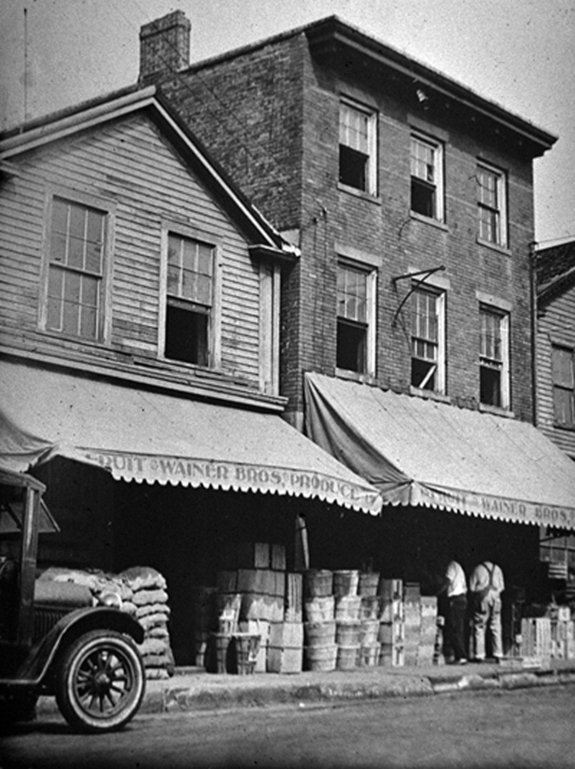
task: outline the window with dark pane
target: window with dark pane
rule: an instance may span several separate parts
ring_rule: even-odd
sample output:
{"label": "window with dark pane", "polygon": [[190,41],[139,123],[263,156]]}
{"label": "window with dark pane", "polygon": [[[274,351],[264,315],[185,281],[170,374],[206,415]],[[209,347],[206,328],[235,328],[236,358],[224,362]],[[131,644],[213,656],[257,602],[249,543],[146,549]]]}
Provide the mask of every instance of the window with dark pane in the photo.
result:
{"label": "window with dark pane", "polygon": [[437,389],[439,341],[438,314],[438,294],[418,289],[413,291],[412,298],[412,331],[411,335],[412,347],[411,372],[411,383],[414,387],[433,391]]}
{"label": "window with dark pane", "polygon": [[99,339],[101,335],[102,307],[102,283],[103,275],[106,213],[78,203],[55,197],[52,202],[47,302],[47,329],[87,339]]}
{"label": "window with dark pane", "polygon": [[552,346],[552,368],[553,390],[554,414],[555,422],[559,425],[567,427],[575,427],[575,357],[573,349],[557,346]]}
{"label": "window with dark pane", "polygon": [[487,405],[503,407],[503,389],[504,349],[502,337],[502,326],[505,315],[483,308],[480,311],[481,326],[480,333],[480,403]]}
{"label": "window with dark pane", "polygon": [[213,299],[213,275],[214,247],[209,244],[170,233],[168,240],[167,275],[167,296],[165,342],[165,356],[172,359],[208,367],[210,358],[209,340]]}
{"label": "window with dark pane", "polygon": [[347,265],[338,264],[337,287],[337,367],[360,373],[365,373],[366,367],[366,350],[368,326],[367,313],[367,285],[368,273]]}
{"label": "window with dark pane", "polygon": [[339,153],[339,181],[343,184],[365,192],[374,193],[372,178],[372,165],[374,161],[372,156],[373,138],[372,134],[374,130],[373,113],[359,109],[343,101],[340,106]]}
{"label": "window with dark pane", "polygon": [[437,147],[419,137],[411,136],[411,211],[430,218],[439,218],[438,209],[438,184],[439,176]]}
{"label": "window with dark pane", "polygon": [[479,238],[489,243],[504,245],[504,241],[502,224],[503,186],[502,174],[478,165],[477,172],[479,231]]}

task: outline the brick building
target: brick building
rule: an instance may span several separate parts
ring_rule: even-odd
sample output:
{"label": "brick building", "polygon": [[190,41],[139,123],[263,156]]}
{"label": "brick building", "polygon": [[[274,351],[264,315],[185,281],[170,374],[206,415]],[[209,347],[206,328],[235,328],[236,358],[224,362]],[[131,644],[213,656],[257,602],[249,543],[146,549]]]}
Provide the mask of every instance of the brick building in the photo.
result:
{"label": "brick building", "polygon": [[575,527],[575,487],[565,456],[534,429],[533,238],[533,161],[551,148],[556,137],[429,67],[410,58],[333,16],[187,67],[190,26],[181,11],[141,28],[141,83],[154,82],[260,210],[301,250],[302,257],[289,271],[282,288],[280,390],[288,400],[286,418],[383,491],[386,507],[381,531],[373,543],[375,559],[416,578],[419,555],[447,535],[455,541],[467,566],[503,539],[510,544],[505,563],[512,580],[525,582],[531,558],[515,559],[509,551],[537,552],[537,528],[513,523],[560,522]]}

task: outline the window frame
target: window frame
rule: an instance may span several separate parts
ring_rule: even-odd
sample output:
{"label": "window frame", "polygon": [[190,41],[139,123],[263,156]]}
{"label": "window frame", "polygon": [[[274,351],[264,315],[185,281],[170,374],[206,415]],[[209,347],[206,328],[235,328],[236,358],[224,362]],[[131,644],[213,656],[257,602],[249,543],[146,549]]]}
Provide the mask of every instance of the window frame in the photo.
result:
{"label": "window frame", "polygon": [[[554,425],[562,428],[575,429],[575,349],[565,344],[551,343],[551,374],[553,405],[553,415]],[[558,381],[557,372],[557,367],[555,361],[555,353],[560,352],[566,354],[570,359],[570,382],[566,383],[562,381]],[[557,396],[557,391],[568,394],[570,401],[569,407],[570,413],[570,420],[563,421],[558,414],[562,409],[558,408]]]}
{"label": "window frame", "polygon": [[[336,371],[341,374],[351,375],[361,377],[376,377],[376,333],[377,311],[377,269],[374,265],[360,261],[338,254],[337,259],[337,279],[341,269],[346,269],[365,275],[366,299],[366,318],[364,324],[339,314],[339,290],[336,285]],[[363,371],[337,366],[338,352],[337,337],[341,318],[348,325],[365,325],[365,351]]]}
{"label": "window frame", "polygon": [[[478,227],[477,236],[480,243],[493,247],[507,249],[508,247],[507,176],[505,171],[478,158],[476,167],[477,191],[477,205]],[[481,182],[481,172],[495,178],[495,184],[496,206],[491,205],[481,200],[481,191],[484,187]],[[494,239],[482,236],[482,211],[490,212],[495,216]]]}
{"label": "window frame", "polygon": [[[443,142],[422,131],[415,129],[411,129],[410,134],[409,156],[410,160],[410,211],[413,216],[423,218],[424,220],[445,223],[445,173],[444,166],[445,150]],[[424,145],[433,151],[433,166],[436,177],[433,185],[422,177],[413,173],[413,165],[414,157],[413,148],[414,142]],[[433,186],[435,196],[432,216],[413,209],[413,187],[414,179],[419,179],[418,183],[429,187]]]}
{"label": "window frame", "polygon": [[[166,220],[162,222],[159,292],[158,337],[158,357],[168,364],[193,366],[205,369],[218,369],[221,365],[221,245],[221,238],[197,228]],[[206,365],[186,361],[166,356],[166,332],[168,297],[168,251],[170,235],[189,240],[200,242],[213,248],[213,266],[212,303],[208,321],[207,344],[208,348]]]}
{"label": "window frame", "polygon": [[[338,106],[338,182],[344,189],[367,195],[371,197],[377,197],[378,189],[377,169],[378,165],[378,130],[378,114],[376,110],[368,105],[344,95],[340,95]],[[365,183],[364,188],[346,182],[341,179],[341,147],[346,147],[357,152],[356,148],[342,142],[343,106],[367,117],[367,145]]]}
{"label": "window frame", "polygon": [[[416,391],[434,393],[438,395],[446,395],[447,388],[446,375],[446,291],[431,285],[421,285],[415,284],[412,289],[411,323],[410,340],[410,359],[411,363],[410,378],[411,387]],[[421,338],[426,344],[435,344],[437,355],[435,362],[435,387],[432,389],[419,386],[413,384],[413,360],[420,360],[430,361],[414,354],[414,342],[413,325],[415,309],[413,305],[414,298],[422,294],[435,297],[435,314],[437,325],[437,341]]]}
{"label": "window frame", "polygon": [[[48,185],[45,194],[42,242],[42,259],[38,313],[38,329],[45,333],[87,344],[109,344],[111,337],[111,277],[113,270],[113,261],[116,203],[84,191],[59,185]],[[104,233],[102,249],[102,270],[99,279],[99,304],[96,322],[96,334],[92,337],[75,334],[48,327],[49,284],[51,261],[51,241],[53,222],[54,199],[60,199],[70,204],[96,210],[104,216]],[[72,269],[63,266],[62,269]]]}
{"label": "window frame", "polygon": [[[479,351],[479,402],[482,408],[492,408],[510,410],[511,406],[510,379],[510,312],[495,306],[480,302],[479,307]],[[499,318],[499,328],[501,351],[501,358],[500,365],[486,365],[483,361],[488,359],[488,356],[482,353],[483,333],[483,314]],[[481,397],[481,376],[483,369],[491,369],[500,371],[499,394],[500,404],[496,404],[484,402]],[[493,356],[490,361],[498,361]]]}

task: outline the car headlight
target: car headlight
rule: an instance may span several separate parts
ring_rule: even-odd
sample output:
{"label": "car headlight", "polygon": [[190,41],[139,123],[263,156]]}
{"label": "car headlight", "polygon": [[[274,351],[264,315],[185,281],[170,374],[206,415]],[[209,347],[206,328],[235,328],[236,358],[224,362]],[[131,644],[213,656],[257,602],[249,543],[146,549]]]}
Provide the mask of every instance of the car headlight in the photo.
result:
{"label": "car headlight", "polygon": [[121,609],[122,603],[120,596],[116,593],[108,592],[100,595],[99,600],[99,605],[108,607],[113,608]]}

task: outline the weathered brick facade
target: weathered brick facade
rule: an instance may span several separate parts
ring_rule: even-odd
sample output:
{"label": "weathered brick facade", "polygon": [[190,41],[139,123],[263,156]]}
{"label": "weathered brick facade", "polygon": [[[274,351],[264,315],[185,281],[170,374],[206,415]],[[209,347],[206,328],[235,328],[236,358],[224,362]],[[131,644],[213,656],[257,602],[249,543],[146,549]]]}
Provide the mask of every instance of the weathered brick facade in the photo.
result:
{"label": "weathered brick facade", "polygon": [[[335,19],[328,19],[189,68],[176,77],[166,76],[162,89],[194,131],[256,205],[282,231],[295,231],[303,253],[300,262],[285,279],[282,302],[282,394],[289,396],[291,418],[299,425],[302,411],[302,371],[313,370],[333,376],[336,364],[336,271],[338,251],[352,249],[377,267],[376,383],[403,392],[410,391],[410,304],[397,313],[410,281],[391,279],[415,271],[441,267],[446,287],[446,398],[456,406],[479,408],[479,295],[510,308],[510,411],[521,420],[533,420],[531,246],[534,237],[532,160],[552,145],[554,138],[436,73],[410,61]],[[339,101],[343,94],[369,106],[377,115],[377,195],[360,194],[338,185]],[[415,128],[441,140],[443,147],[445,221],[427,221],[410,213],[410,131]],[[478,158],[502,170],[506,177],[508,237],[505,249],[478,243],[477,170]]]}

